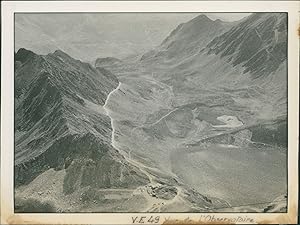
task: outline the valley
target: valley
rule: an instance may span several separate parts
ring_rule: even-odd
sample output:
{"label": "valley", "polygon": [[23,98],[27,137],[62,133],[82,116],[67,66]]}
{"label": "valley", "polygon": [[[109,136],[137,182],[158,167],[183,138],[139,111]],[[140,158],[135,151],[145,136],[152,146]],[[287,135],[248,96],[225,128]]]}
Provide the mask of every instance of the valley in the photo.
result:
{"label": "valley", "polygon": [[16,117],[15,176],[16,212],[30,212],[38,210],[32,206],[35,201],[45,205],[47,211],[66,212],[285,212],[287,197],[287,101],[286,13],[254,13],[240,21],[230,22],[214,21],[203,15],[181,24],[157,47],[145,53],[120,60],[112,57],[97,58],[94,66],[74,59],[60,50],[43,56],[21,48],[15,55],[16,79],[15,99]]}
{"label": "valley", "polygon": [[[111,94],[107,104],[112,121],[113,131],[113,144],[126,158],[132,164],[140,168],[143,173],[147,175],[150,181],[150,187],[162,181],[174,179],[176,188],[192,188],[209,198],[217,198],[227,203],[226,211],[230,208],[234,210],[233,206],[253,205],[251,211],[258,211],[283,193],[286,188],[286,170],[282,166],[286,161],[286,147],[277,147],[251,141],[252,132],[248,129],[256,124],[244,124],[234,116],[216,116],[221,114],[212,111],[210,115],[202,114],[201,108],[194,107],[178,106],[174,108],[174,93],[170,92],[167,96],[163,93],[159,93],[156,87],[157,83],[146,77],[143,82],[147,81],[151,91],[138,89],[138,95],[142,96],[144,91],[152,95],[147,95],[147,99],[139,99],[144,107],[140,108],[135,107],[136,101],[131,102],[131,94],[134,90],[136,83],[131,79],[122,79],[122,85]],[[161,104],[164,100],[166,105],[160,105],[156,112],[151,111],[148,106]],[[152,201],[148,195],[147,201],[158,206],[161,200]],[[164,207],[159,209],[169,212],[168,203],[163,201]],[[259,191],[267,188],[271,191],[267,194]],[[228,138],[217,138],[223,135],[233,136]],[[184,195],[178,201],[184,202]],[[124,103],[127,108],[119,108]],[[154,100],[159,102],[153,105]],[[239,118],[242,114],[236,114]],[[230,141],[232,137],[236,140]],[[147,190],[146,187],[140,190]]]}

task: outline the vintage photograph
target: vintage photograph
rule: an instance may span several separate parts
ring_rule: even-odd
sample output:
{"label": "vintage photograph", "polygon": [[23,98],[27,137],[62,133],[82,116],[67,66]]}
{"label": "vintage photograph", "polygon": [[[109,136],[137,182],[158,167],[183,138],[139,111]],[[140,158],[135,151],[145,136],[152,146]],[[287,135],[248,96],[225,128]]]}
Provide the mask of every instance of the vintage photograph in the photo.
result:
{"label": "vintage photograph", "polygon": [[100,212],[120,213],[137,212],[182,212],[189,213],[204,212],[287,213],[288,135],[287,122],[288,108],[287,59],[288,45],[288,14],[284,12],[270,13],[255,12],[233,13],[186,13],[15,13],[14,18],[14,184],[14,209],[16,213],[77,213]]}

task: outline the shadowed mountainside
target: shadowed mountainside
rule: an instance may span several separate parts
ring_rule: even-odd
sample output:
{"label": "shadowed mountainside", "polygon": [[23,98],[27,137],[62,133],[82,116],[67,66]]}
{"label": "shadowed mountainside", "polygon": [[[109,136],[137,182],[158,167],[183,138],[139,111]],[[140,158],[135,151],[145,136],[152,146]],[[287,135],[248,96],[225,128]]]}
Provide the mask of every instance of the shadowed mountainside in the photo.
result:
{"label": "shadowed mountainside", "polygon": [[135,187],[147,182],[147,178],[140,173],[138,169],[129,164],[111,145],[111,129],[110,119],[103,108],[107,96],[118,84],[118,80],[112,73],[108,73],[101,69],[95,69],[90,65],[74,59],[61,51],[57,51],[52,54],[42,56],[21,48],[15,55],[15,133],[15,185],[17,186],[29,183],[38,176],[48,170],[65,171],[63,182],[63,193],[69,194],[84,187],[101,188],[121,187],[126,188]]}
{"label": "shadowed mountainside", "polygon": [[228,58],[226,59],[234,66],[241,64],[244,68],[244,73],[250,72],[255,77],[269,74],[275,71],[279,68],[280,64],[284,62],[287,58],[287,14],[283,13],[272,13],[270,14],[258,13],[250,16],[237,26],[215,39],[206,46],[210,55],[212,53]]}

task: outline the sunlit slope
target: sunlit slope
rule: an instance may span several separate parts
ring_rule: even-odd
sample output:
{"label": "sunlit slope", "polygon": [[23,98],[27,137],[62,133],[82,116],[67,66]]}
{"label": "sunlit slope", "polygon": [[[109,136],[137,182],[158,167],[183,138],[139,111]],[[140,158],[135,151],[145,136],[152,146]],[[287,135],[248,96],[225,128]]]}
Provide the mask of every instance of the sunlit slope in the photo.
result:
{"label": "sunlit slope", "polygon": [[[128,66],[123,65],[113,70],[122,82],[118,92],[111,96],[109,103],[113,120],[115,143],[127,156],[143,164],[146,170],[158,180],[163,180],[172,183],[172,179],[176,179],[178,183],[197,190],[201,194],[227,201],[231,207],[222,210],[229,211],[241,210],[260,211],[277,197],[286,193],[287,107],[287,73],[286,57],[287,19],[286,14],[277,13],[271,14],[255,13],[250,16],[233,24],[225,24],[220,21],[212,21],[204,17],[200,17],[180,26],[155,50],[145,54],[133,67],[131,61]],[[251,48],[252,40],[259,40],[259,48]],[[261,188],[266,189],[268,193],[257,194]],[[172,43],[169,47],[161,48],[168,42]],[[251,208],[247,206],[239,207],[243,204],[251,204]],[[217,27],[220,33],[212,32]],[[233,190],[239,194],[233,197]],[[261,54],[265,55],[261,64]],[[159,91],[157,85],[164,88]],[[215,28],[211,25],[218,23]],[[210,31],[207,24],[212,26]]]}

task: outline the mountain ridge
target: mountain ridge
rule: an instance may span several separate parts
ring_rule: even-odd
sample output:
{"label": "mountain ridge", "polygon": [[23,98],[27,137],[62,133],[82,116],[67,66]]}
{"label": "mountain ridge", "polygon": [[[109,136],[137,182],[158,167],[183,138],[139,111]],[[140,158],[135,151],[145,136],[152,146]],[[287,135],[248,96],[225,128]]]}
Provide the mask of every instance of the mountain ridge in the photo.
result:
{"label": "mountain ridge", "polygon": [[[110,121],[102,107],[106,100],[106,96],[118,85],[117,80],[112,73],[104,75],[98,70],[89,65],[75,60],[60,50],[46,56],[34,55],[33,52],[22,49],[16,56],[16,60],[27,58],[22,56],[30,56],[19,64],[16,70],[16,78],[26,75],[28,71],[32,72],[29,82],[23,84],[17,78],[16,82],[21,88],[22,93],[16,97],[15,132],[15,183],[17,187],[27,184],[50,169],[66,171],[63,192],[68,194],[87,186],[95,188],[108,187],[134,187],[144,183],[147,179],[138,169],[126,162],[123,156],[111,146],[111,130]],[[105,84],[106,88],[98,95],[92,95],[99,90],[89,79],[97,83]],[[71,79],[74,74],[85,77],[85,81]],[[78,88],[72,88],[68,79],[72,80],[72,85]],[[80,178],[81,174],[86,174],[84,178]],[[81,88],[80,84],[89,88]]]}
{"label": "mountain ridge", "polygon": [[[287,28],[287,14],[283,13],[278,13],[268,14],[259,13],[249,16],[247,20],[243,20],[239,25],[239,26],[232,29],[211,41],[207,46],[208,54],[212,54],[213,53],[221,55],[221,57],[229,56],[229,61],[235,66],[241,64],[245,69],[245,73],[249,71],[253,74],[274,72],[282,62],[286,59],[287,52],[287,37],[284,32]],[[261,71],[265,63],[270,69],[270,71]],[[244,54],[232,55],[236,52],[244,52]],[[277,63],[271,63],[270,60],[275,60]],[[233,37],[238,40],[239,41],[232,41]],[[275,40],[272,40],[273,36]]]}

